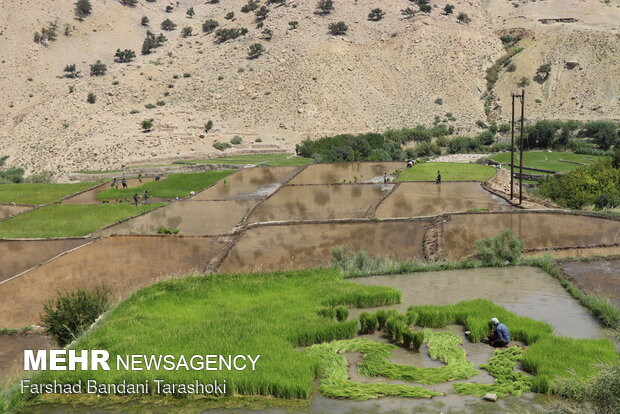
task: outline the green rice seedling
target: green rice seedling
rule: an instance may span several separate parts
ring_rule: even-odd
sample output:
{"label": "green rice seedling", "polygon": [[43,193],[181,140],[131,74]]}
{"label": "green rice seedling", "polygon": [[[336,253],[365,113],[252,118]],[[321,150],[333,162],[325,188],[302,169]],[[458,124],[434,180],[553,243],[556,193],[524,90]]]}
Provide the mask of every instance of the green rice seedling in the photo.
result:
{"label": "green rice seedling", "polygon": [[387,319],[398,314],[398,312],[394,309],[390,309],[386,310],[384,309],[380,309],[382,310],[378,310],[375,314],[377,318],[377,324],[378,329],[382,330],[384,329],[386,325]]}
{"label": "green rice seedling", "polygon": [[377,318],[376,314],[371,313],[367,312],[362,312],[359,317],[360,325],[360,334],[368,334],[372,333],[376,330],[377,326]]}
{"label": "green rice seedling", "polygon": [[337,306],[334,308],[336,320],[341,322],[342,321],[346,320],[349,314],[349,311],[347,307],[343,306]]}
{"label": "green rice seedling", "polygon": [[316,312],[318,315],[323,317],[329,320],[333,320],[336,316],[336,312],[334,307],[331,307],[323,306],[318,308],[317,308]]}
{"label": "green rice seedling", "polygon": [[577,378],[584,379],[594,376],[598,371],[598,366],[602,363],[618,363],[619,355],[611,341],[604,339],[578,339],[549,336],[540,340],[526,349],[523,358],[523,366],[526,371],[536,375],[536,380],[533,385],[533,390],[537,392],[554,392],[554,380],[561,378]]}
{"label": "green rice seedling", "polygon": [[398,344],[402,343],[403,337],[403,333],[409,329],[407,325],[405,317],[402,315],[395,315],[388,318],[385,325],[388,334],[390,338],[394,343]]}
{"label": "green rice seedling", "polygon": [[[362,400],[387,396],[392,396],[412,398],[430,398],[443,394],[419,387],[402,385],[371,383],[356,383],[348,380],[347,363],[345,357],[341,354],[345,352],[361,352],[364,356],[364,360],[378,361],[385,364],[389,367],[399,367],[387,360],[391,351],[396,346],[363,339],[354,339],[350,340],[342,340],[310,346],[304,352],[319,361],[318,375],[320,379],[319,390],[323,395],[334,398],[344,398]],[[365,369],[360,366],[360,370]]]}
{"label": "green rice seedling", "polygon": [[411,309],[406,312],[405,317],[408,325],[415,325],[417,321],[419,316],[418,313]]}
{"label": "green rice seedling", "polygon": [[454,384],[454,389],[460,394],[483,396],[487,393],[494,393],[500,398],[509,395],[513,395],[518,397],[524,392],[530,391],[532,384],[532,377],[526,377],[523,373],[515,371],[516,363],[522,359],[523,351],[520,347],[511,347],[506,349],[499,349],[495,350],[493,356],[487,364],[483,364],[479,367],[488,371],[495,379],[495,384],[489,384],[465,383]]}
{"label": "green rice seedling", "polygon": [[0,185],[0,203],[37,204],[44,204],[53,202],[70,195],[87,189],[95,185],[93,182],[81,182],[83,183],[66,184],[34,183],[4,184]]}

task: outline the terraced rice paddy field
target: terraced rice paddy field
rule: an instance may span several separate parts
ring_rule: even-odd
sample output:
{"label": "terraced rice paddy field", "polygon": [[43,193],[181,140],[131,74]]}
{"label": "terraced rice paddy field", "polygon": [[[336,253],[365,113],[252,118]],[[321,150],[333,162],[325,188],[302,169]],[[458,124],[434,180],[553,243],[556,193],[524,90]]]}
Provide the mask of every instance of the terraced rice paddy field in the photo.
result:
{"label": "terraced rice paddy field", "polygon": [[[525,245],[526,257],[548,253],[555,256],[615,254],[620,247],[620,219],[555,211],[522,211],[463,176],[461,182],[430,183],[415,179],[404,181],[397,174],[402,163],[350,163],[247,168],[214,176],[172,177],[170,183],[178,182],[184,193],[193,182],[209,183],[176,201],[162,198],[162,205],[132,207],[126,202],[119,205],[128,212],[83,238],[68,238],[57,228],[47,236],[45,225],[35,234],[48,240],[16,240],[0,240],[0,328],[17,328],[37,324],[44,303],[59,293],[108,285],[115,301],[125,300],[135,291],[165,279],[175,279],[140,291],[110,313],[109,320],[78,345],[87,348],[93,343],[131,354],[137,342],[156,352],[164,344],[187,353],[199,338],[191,335],[197,323],[209,335],[200,339],[200,347],[224,352],[257,353],[238,339],[251,329],[254,346],[262,347],[263,333],[272,347],[266,350],[270,375],[256,373],[262,394],[307,399],[284,408],[309,412],[485,412],[535,410],[548,404],[548,398],[528,391],[541,390],[549,372],[532,381],[528,363],[514,363],[520,385],[526,392],[500,399],[498,406],[481,401],[480,389],[497,390],[497,376],[483,365],[495,357],[491,348],[464,334],[466,329],[480,332],[480,327],[452,323],[424,324],[425,305],[454,305],[475,313],[483,324],[491,316],[479,314],[478,305],[505,316],[514,325],[517,344],[526,345],[525,359],[547,366],[536,350],[544,347],[521,333],[519,325],[541,328],[541,343],[567,340],[566,349],[589,347],[605,362],[617,356],[600,323],[553,278],[536,267],[493,268],[365,277],[346,282],[331,266],[334,246],[397,260],[462,260],[474,253],[475,241],[510,229]],[[420,317],[414,331],[422,343],[420,353],[391,344],[390,332],[382,331],[357,336],[360,314],[391,308],[405,316],[413,304]],[[618,304],[617,261],[603,258],[598,262],[562,262],[562,270],[576,285],[589,292],[602,292]],[[27,347],[54,347],[44,335],[0,335],[0,376],[19,376],[20,352]],[[40,407],[28,406],[25,412],[114,412],[128,408],[159,410],[148,401],[120,402],[94,408],[52,399]],[[393,373],[420,368],[437,369],[455,363],[472,375],[425,385]],[[80,209],[113,207],[100,204],[109,182],[72,197],[63,194],[54,200]],[[331,321],[315,313],[322,307],[332,308],[339,304],[351,309],[343,322]],[[455,341],[454,361],[446,356],[433,358],[436,339]],[[277,403],[263,401],[258,407],[242,398],[240,404],[279,413]],[[302,273],[230,276],[240,272],[298,271]],[[16,219],[28,222],[30,211],[0,222],[7,227]],[[184,279],[193,272],[222,274]],[[145,183],[131,181],[128,194]],[[243,381],[237,385],[238,394],[248,394]],[[45,208],[28,206],[42,218]],[[478,299],[492,300],[494,304],[464,302]],[[275,368],[276,360],[288,368],[280,373]],[[182,334],[166,325],[184,326]],[[110,338],[133,338],[112,343]],[[458,392],[459,385],[474,392]]]}

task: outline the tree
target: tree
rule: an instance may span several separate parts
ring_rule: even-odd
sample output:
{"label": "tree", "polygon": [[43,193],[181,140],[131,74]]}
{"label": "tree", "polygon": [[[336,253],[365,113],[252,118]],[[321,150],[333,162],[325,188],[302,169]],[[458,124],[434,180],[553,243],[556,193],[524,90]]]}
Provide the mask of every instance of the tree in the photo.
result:
{"label": "tree", "polygon": [[91,104],[94,104],[96,101],[96,94],[91,92],[87,94],[87,102]]}
{"label": "tree", "polygon": [[218,22],[212,19],[208,19],[210,20],[206,20],[202,25],[202,31],[208,34],[211,33],[219,26]]}
{"label": "tree", "polygon": [[154,125],[154,119],[146,119],[141,122],[141,127],[144,132],[148,132],[151,131]]}
{"label": "tree", "polygon": [[468,24],[471,20],[467,14],[462,12],[460,13],[459,13],[457,17],[457,21],[461,23]]}
{"label": "tree", "polygon": [[135,7],[137,5],[138,1],[136,0],[120,0],[121,4],[127,6],[131,7]]}
{"label": "tree", "polygon": [[256,43],[249,46],[248,57],[250,59],[255,59],[262,55],[265,51],[265,49],[263,45],[259,43]]}
{"label": "tree", "polygon": [[455,6],[450,4],[447,4],[444,8],[444,13],[445,15],[449,15],[453,13]]}
{"label": "tree", "polygon": [[548,77],[551,71],[551,65],[547,63],[546,63],[539,66],[536,72],[536,77],[541,81],[545,81]]}
{"label": "tree", "polygon": [[117,50],[114,56],[115,56],[116,61],[120,63],[126,63],[130,62],[136,57],[136,53],[133,51],[129,49],[121,50],[122,49],[117,49]]}
{"label": "tree", "polygon": [[416,13],[411,7],[407,7],[407,8],[401,10],[401,14],[407,19],[414,17]]}
{"label": "tree", "polygon": [[177,25],[171,20],[169,19],[165,19],[161,24],[161,29],[163,30],[170,31],[175,30]]}
{"label": "tree", "polygon": [[328,27],[329,32],[333,35],[344,35],[348,31],[348,27],[343,21],[339,21],[339,22],[329,24]]}
{"label": "tree", "polygon": [[194,8],[192,7],[191,7],[186,11],[186,15],[190,18],[192,18],[195,14]]}
{"label": "tree", "polygon": [[94,64],[90,65],[90,75],[93,76],[101,76],[105,75],[107,68],[108,67],[99,60],[97,60]]}
{"label": "tree", "polygon": [[189,27],[185,27],[182,29],[181,36],[184,38],[186,38],[191,36],[193,31],[192,27],[191,27],[187,26]]}
{"label": "tree", "polygon": [[592,121],[585,124],[583,133],[588,137],[592,138],[595,144],[602,150],[608,150],[613,146],[618,146],[620,137],[619,136],[618,125],[611,121]]}
{"label": "tree", "polygon": [[323,15],[329,14],[330,12],[334,10],[333,1],[334,0],[319,0],[317,4],[317,13]]}
{"label": "tree", "polygon": [[76,17],[81,20],[92,13],[92,6],[90,2],[90,0],[78,0],[75,5],[75,9],[74,9]]}
{"label": "tree", "polygon": [[144,26],[148,26],[150,21],[148,17],[147,16],[143,16],[145,17],[142,17],[141,21],[141,25]]}
{"label": "tree", "polygon": [[65,66],[64,70],[67,74],[66,76],[70,78],[77,78],[80,73],[80,71],[76,69],[76,65],[74,64],[70,64]]}
{"label": "tree", "polygon": [[385,15],[386,14],[383,10],[379,8],[374,8],[376,9],[372,9],[368,16],[368,20],[377,21],[381,20]]}
{"label": "tree", "polygon": [[299,22],[297,21],[289,21],[288,23],[291,30],[293,30],[297,28],[299,24]]}
{"label": "tree", "polygon": [[255,11],[256,19],[260,21],[261,20],[263,20],[268,16],[269,12],[269,8],[268,8],[265,6],[261,6],[260,8]]}

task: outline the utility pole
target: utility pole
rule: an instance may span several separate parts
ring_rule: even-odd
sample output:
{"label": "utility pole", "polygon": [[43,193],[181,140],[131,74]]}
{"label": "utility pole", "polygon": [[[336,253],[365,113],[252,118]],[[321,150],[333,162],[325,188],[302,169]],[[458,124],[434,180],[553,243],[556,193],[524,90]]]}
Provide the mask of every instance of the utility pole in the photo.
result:
{"label": "utility pole", "polygon": [[513,93],[511,93],[512,101],[512,111],[511,134],[511,152],[510,175],[510,198],[512,201],[514,194],[514,144],[515,122],[515,99],[516,95]]}
{"label": "utility pole", "polygon": [[523,160],[524,138],[524,118],[525,96],[525,91],[523,88],[520,96],[521,102],[521,118],[520,141],[521,139],[520,146],[520,178],[519,201],[519,205],[522,205],[523,191],[522,193],[523,187]]}

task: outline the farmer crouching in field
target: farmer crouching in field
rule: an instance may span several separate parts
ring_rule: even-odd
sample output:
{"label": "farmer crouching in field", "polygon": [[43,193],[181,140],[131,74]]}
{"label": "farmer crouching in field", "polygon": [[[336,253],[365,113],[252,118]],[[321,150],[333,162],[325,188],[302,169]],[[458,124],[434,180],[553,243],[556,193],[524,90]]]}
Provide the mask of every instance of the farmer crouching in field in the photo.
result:
{"label": "farmer crouching in field", "polygon": [[489,344],[494,347],[503,347],[507,346],[510,341],[510,334],[508,328],[504,324],[500,323],[497,318],[493,318],[490,320],[491,330],[489,336]]}

